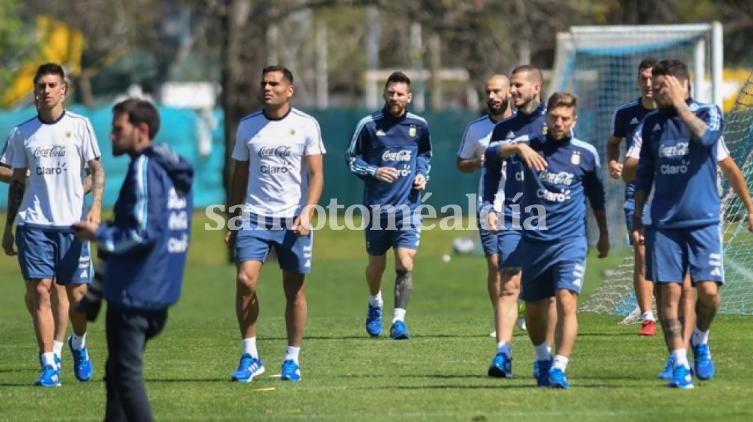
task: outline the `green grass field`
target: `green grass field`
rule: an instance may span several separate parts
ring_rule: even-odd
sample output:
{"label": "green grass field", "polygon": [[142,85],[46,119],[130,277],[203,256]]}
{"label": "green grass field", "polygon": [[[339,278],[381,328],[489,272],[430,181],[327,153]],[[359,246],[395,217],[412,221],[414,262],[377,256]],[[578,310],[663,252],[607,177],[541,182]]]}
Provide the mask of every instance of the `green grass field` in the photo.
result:
{"label": "green grass field", "polygon": [[[671,390],[654,377],[663,366],[666,353],[659,338],[639,338],[636,326],[618,326],[619,317],[591,314],[580,316],[580,334],[568,370],[571,390],[537,389],[531,375],[533,352],[525,333],[516,333],[513,343],[515,379],[489,379],[485,370],[495,351],[495,341],[487,335],[492,328],[491,308],[485,291],[485,263],[481,256],[454,257],[446,264],[439,257],[451,251],[451,240],[463,232],[424,231],[414,274],[414,294],[406,320],[413,337],[409,342],[367,338],[363,326],[368,292],[362,276],[365,258],[360,232],[322,230],[316,233],[313,272],[307,283],[309,318],[301,356],[303,379],[301,383],[283,383],[276,377],[286,344],[280,274],[274,262],[264,269],[260,283],[259,349],[268,372],[249,384],[230,383],[229,374],[235,369],[241,348],[234,310],[234,268],[226,263],[220,231],[204,231],[204,218],[195,220],[190,256],[181,302],[171,310],[167,329],[147,347],[145,377],[156,420],[289,420],[312,419],[335,420],[609,420],[639,421],[656,420],[752,420],[753,412],[749,401],[753,391],[751,359],[747,355],[753,346],[750,317],[719,316],[712,332],[712,348],[719,372],[712,382],[696,382],[696,390]],[[103,377],[106,354],[103,317],[90,326],[89,346],[95,366],[94,380],[84,384],[74,380],[70,352],[63,351],[63,387],[49,390],[31,386],[38,374],[37,354],[31,322],[23,304],[23,284],[14,258],[0,258],[0,278],[5,285],[0,300],[0,420],[19,421],[54,420],[102,420],[105,396]],[[590,259],[585,296],[600,283],[601,270],[619,263],[620,255],[606,260]],[[389,270],[385,279],[386,313],[391,315],[393,273]]]}

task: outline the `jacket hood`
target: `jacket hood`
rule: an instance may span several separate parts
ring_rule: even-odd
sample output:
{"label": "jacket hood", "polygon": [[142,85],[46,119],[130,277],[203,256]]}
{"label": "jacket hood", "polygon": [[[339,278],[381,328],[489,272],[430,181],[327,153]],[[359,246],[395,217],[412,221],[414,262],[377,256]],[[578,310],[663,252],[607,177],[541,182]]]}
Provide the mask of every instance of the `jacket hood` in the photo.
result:
{"label": "jacket hood", "polygon": [[143,153],[149,158],[156,161],[160,166],[164,168],[174,183],[176,190],[186,193],[190,192],[194,174],[194,170],[192,164],[182,157],[178,155],[166,144],[154,144],[144,148]]}

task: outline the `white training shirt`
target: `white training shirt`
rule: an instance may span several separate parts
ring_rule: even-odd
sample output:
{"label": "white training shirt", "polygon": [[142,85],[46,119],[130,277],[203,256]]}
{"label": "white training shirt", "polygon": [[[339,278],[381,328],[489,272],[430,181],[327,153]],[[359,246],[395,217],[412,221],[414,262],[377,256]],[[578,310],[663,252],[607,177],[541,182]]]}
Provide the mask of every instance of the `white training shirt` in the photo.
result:
{"label": "white training shirt", "polygon": [[[642,132],[641,125],[636,130],[633,135],[632,144],[626,153],[626,159],[629,158],[639,159],[642,146]],[[717,162],[720,162],[726,159],[730,154],[730,153],[722,135],[716,144],[717,152]],[[644,212],[642,218],[642,223],[646,226],[651,225],[652,223],[649,210],[650,210],[652,201],[654,195],[653,186],[644,206]]]}
{"label": "white training shirt", "polygon": [[84,215],[84,198],[83,181],[88,161],[99,158],[101,154],[91,123],[87,118],[66,110],[59,119],[52,123],[45,123],[36,117],[25,122],[13,129],[9,138],[10,167],[15,168],[28,168],[28,178],[25,193],[16,218],[17,225],[29,225],[45,227],[70,228],[71,224],[81,220]]}
{"label": "white training shirt", "polygon": [[261,111],[246,116],[239,122],[232,158],[238,161],[249,161],[249,176],[244,211],[267,217],[293,217],[299,215],[307,200],[308,188],[308,167],[304,157],[326,153],[318,122],[311,116],[295,108],[291,109],[282,119],[270,119]]}
{"label": "white training shirt", "polygon": [[[477,159],[481,157],[489,145],[490,139],[494,128],[496,124],[488,114],[471,121],[466,128],[459,148],[456,156],[461,159]],[[502,174],[493,205],[494,210],[498,212],[502,211],[504,199],[504,177],[506,174],[503,164]],[[484,167],[482,167],[479,182],[477,202],[477,208],[480,208],[483,201],[483,191]]]}

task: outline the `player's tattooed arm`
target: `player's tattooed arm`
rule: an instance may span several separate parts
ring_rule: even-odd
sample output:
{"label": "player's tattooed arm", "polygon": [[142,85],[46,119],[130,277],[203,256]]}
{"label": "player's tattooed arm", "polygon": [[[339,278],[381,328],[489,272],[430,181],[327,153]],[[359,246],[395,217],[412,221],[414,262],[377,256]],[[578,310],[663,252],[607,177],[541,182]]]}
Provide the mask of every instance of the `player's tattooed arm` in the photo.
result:
{"label": "player's tattooed arm", "polygon": [[105,176],[103,167],[101,162],[98,158],[89,161],[88,163],[89,171],[91,175],[91,181],[92,203],[87,217],[87,221],[97,224],[101,223],[101,212],[105,180]]}

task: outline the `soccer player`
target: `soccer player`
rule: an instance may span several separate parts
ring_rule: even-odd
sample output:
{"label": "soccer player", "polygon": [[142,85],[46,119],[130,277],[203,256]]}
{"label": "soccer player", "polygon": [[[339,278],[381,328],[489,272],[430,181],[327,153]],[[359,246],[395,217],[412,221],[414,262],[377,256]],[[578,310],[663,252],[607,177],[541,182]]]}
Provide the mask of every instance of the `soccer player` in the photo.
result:
{"label": "soccer player", "polygon": [[[641,61],[638,66],[638,74],[637,81],[641,94],[639,98],[618,107],[614,113],[612,133],[607,142],[606,153],[610,174],[613,179],[619,179],[623,170],[623,166],[619,159],[620,153],[619,149],[621,141],[626,139],[626,151],[630,149],[633,137],[633,133],[645,115],[657,108],[653,96],[651,71],[657,60],[648,58]],[[634,243],[631,236],[630,241],[634,251],[633,284],[638,306],[641,313],[641,328],[638,335],[645,336],[654,336],[656,332],[656,323],[652,310],[653,282],[645,279],[644,264],[645,250],[642,244]],[[626,182],[624,209],[628,233],[631,233],[633,214],[635,185],[631,182]]]}
{"label": "soccer player", "polygon": [[350,171],[364,181],[363,204],[372,210],[368,225],[364,231],[368,261],[365,274],[370,294],[366,322],[366,332],[373,337],[381,336],[383,301],[381,291],[381,283],[386,264],[386,252],[392,247],[395,257],[395,269],[394,308],[390,335],[391,339],[400,340],[411,338],[404,321],[413,286],[412,274],[415,255],[420,241],[420,214],[415,213],[421,202],[420,192],[424,190],[429,179],[431,152],[430,134],[426,119],[406,111],[412,98],[410,79],[403,72],[393,72],[386,81],[383,94],[385,104],[383,109],[361,119],[352,137],[346,156]]}
{"label": "soccer player", "polygon": [[[293,75],[289,69],[276,65],[263,68],[260,89],[264,104],[263,109],[245,117],[239,122],[232,156],[235,164],[231,190],[231,210],[236,216],[229,221],[226,242],[234,245],[237,268],[236,289],[236,313],[241,334],[243,350],[237,370],[231,376],[232,381],[249,382],[265,371],[256,346],[256,328],[259,311],[257,285],[261,269],[271,249],[275,250],[281,270],[286,303],[285,314],[288,346],[281,367],[281,380],[301,381],[299,356],[307,314],[307,305],[304,286],[305,277],[311,270],[313,237],[311,220],[323,188],[323,155],[325,151],[318,122],[312,117],[291,106],[290,100],[295,90]],[[239,220],[243,221],[240,228],[234,222]]]}
{"label": "soccer player", "polygon": [[[513,251],[509,261],[517,267],[522,267],[523,281],[522,297],[526,302],[526,317],[529,336],[535,348],[540,370],[537,379],[537,385],[565,389],[569,387],[566,370],[578,332],[577,299],[584,281],[587,249],[586,226],[586,198],[591,205],[599,230],[597,248],[600,258],[606,257],[609,250],[609,238],[604,208],[605,197],[598,154],[593,146],[571,136],[576,120],[576,97],[569,93],[554,93],[548,100],[546,119],[547,135],[536,135],[526,143],[519,142],[516,153],[525,166],[525,175],[521,205],[525,218],[519,247]],[[546,337],[547,326],[552,323],[546,314],[550,297],[556,297],[558,329],[556,356],[552,359]]]}
{"label": "soccer player", "polygon": [[[643,139],[636,180],[635,210],[633,232],[634,240],[640,240],[645,234],[646,250],[646,274],[658,285],[659,311],[665,338],[675,366],[668,386],[682,389],[693,388],[693,384],[679,314],[679,307],[683,276],[689,274],[698,294],[696,305],[696,328],[691,338],[696,376],[703,380],[713,377],[715,369],[708,345],[708,332],[720,304],[719,287],[724,282],[720,228],[720,203],[716,183],[716,165],[720,157],[726,154],[721,140],[723,121],[721,110],[715,105],[699,103],[690,97],[689,73],[686,65],[678,60],[662,60],[653,67],[653,89],[658,111],[645,117],[636,135]],[[650,208],[651,229],[644,232],[640,216],[650,191],[653,197]]]}
{"label": "soccer player", "polygon": [[[511,74],[511,85],[510,94],[518,113],[497,124],[493,130],[485,156],[483,175],[483,200],[481,212],[481,224],[486,224],[489,230],[497,231],[498,261],[501,282],[501,286],[495,309],[495,321],[497,350],[487,371],[488,375],[494,377],[512,377],[512,362],[511,343],[514,326],[518,316],[518,300],[520,293],[520,269],[511,265],[508,259],[520,241],[520,198],[524,173],[520,159],[514,153],[519,142],[524,142],[545,132],[546,126],[544,118],[546,109],[540,98],[543,76],[539,69],[530,65],[524,65],[514,68]],[[503,217],[499,222],[495,207],[496,202]],[[551,330],[548,338],[553,339],[555,331]],[[534,375],[539,371],[534,365]],[[550,310],[554,311],[553,301]]]}
{"label": "soccer player", "polygon": [[[160,121],[157,109],[147,101],[129,98],[113,106],[113,117],[111,135],[113,156],[128,154],[131,159],[125,179],[114,207],[114,220],[101,224],[84,222],[73,224],[77,236],[85,240],[96,241],[99,253],[104,253],[106,264],[103,295],[108,302],[106,324],[108,351],[105,379],[107,390],[105,421],[153,421],[151,410],[143,379],[143,356],[147,342],[162,331],[167,321],[168,307],[177,302],[180,293],[189,241],[192,206],[191,186],[193,178],[193,168],[186,160],[178,156],[166,145],[153,145],[152,141],[159,129]],[[99,304],[84,300],[78,307],[95,306],[98,311]]]}
{"label": "soccer player", "polygon": [[[69,320],[69,303],[65,286],[57,283],[53,283],[51,289],[51,303],[53,310],[54,326],[53,347],[54,359],[57,363],[58,368],[61,365],[62,353]],[[8,146],[9,137],[0,156],[0,182],[6,183],[10,183],[13,171],[10,165],[10,150]],[[34,314],[33,299],[29,292],[26,292],[24,300],[26,308],[32,318]],[[91,177],[87,175],[87,179],[90,186]],[[85,187],[85,193],[89,188]]]}
{"label": "soccer player", "polygon": [[[510,104],[510,82],[507,76],[499,74],[494,74],[486,80],[487,113],[469,123],[465,130],[457,156],[456,165],[461,172],[472,173],[483,168],[484,152],[488,146],[491,134],[496,124],[512,115],[512,108]],[[487,263],[487,289],[493,308],[495,308],[500,297],[501,285],[501,280],[498,267],[497,240],[497,233],[493,233],[483,228],[479,217],[477,221],[483,249]],[[479,184],[479,209],[482,202],[483,195],[481,178]],[[501,212],[501,195],[495,203],[495,211]],[[492,335],[496,337],[496,332]]]}
{"label": "soccer player", "polygon": [[[77,240],[70,225],[83,219],[88,222],[99,224],[104,183],[104,171],[99,160],[100,152],[91,124],[85,117],[65,110],[63,106],[67,85],[62,67],[51,62],[39,66],[34,78],[38,116],[17,126],[10,135],[9,144],[13,173],[8,192],[8,209],[3,241],[3,249],[7,255],[15,255],[12,227],[16,221],[16,242],[21,270],[26,282],[27,295],[32,297],[35,328],[43,369],[35,384],[45,387],[60,386],[60,367],[56,364],[53,350],[54,324],[50,297],[53,281],[66,286],[69,303],[77,303],[85,293],[91,280],[92,272],[88,243]],[[86,344],[86,319],[84,314],[71,308],[70,315],[74,333],[67,341],[73,355],[75,377],[81,381],[89,381],[93,372]],[[84,170],[87,166],[92,176],[92,205],[86,214],[84,206]]]}
{"label": "soccer player", "polygon": [[[742,172],[730,155],[723,138],[720,138],[720,145],[717,158],[718,164],[733,189],[745,206],[748,212],[748,229],[753,232],[753,204]],[[691,282],[690,274],[686,273],[683,279],[678,312],[678,318],[682,326],[682,337],[686,350],[690,348],[690,341],[695,329],[695,311],[696,299],[695,290]],[[628,182],[633,180],[638,166],[642,141],[641,136],[636,136],[632,145],[626,154],[626,158],[623,167],[623,178]],[[664,368],[658,377],[665,380],[671,380],[674,366],[674,357],[670,354]],[[651,224],[650,218],[646,218],[645,210],[650,208],[648,200],[644,206],[644,229],[648,229]],[[634,244],[643,244],[642,239],[638,238]],[[661,295],[657,290],[657,302]]]}

